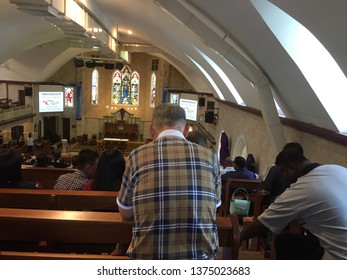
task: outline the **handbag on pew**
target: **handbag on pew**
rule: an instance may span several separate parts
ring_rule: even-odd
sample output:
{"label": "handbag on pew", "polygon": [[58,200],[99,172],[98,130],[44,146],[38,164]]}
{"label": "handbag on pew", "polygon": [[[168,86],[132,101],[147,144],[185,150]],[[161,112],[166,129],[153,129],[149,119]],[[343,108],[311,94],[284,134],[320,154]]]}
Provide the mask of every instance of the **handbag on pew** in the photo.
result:
{"label": "handbag on pew", "polygon": [[[229,213],[232,214],[234,214],[242,216],[247,216],[249,213],[250,206],[251,202],[249,199],[249,197],[246,189],[242,188],[237,188],[233,193],[232,197],[230,201]],[[241,194],[242,196],[242,198],[236,197],[237,194]]]}

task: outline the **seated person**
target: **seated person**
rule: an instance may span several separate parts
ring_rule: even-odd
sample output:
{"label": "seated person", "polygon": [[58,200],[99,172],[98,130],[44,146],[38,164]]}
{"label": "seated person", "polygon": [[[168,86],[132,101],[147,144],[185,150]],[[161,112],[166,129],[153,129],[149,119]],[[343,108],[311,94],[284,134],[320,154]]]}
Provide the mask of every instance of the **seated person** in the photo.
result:
{"label": "seated person", "polygon": [[54,166],[52,165],[50,165],[49,159],[47,154],[43,153],[39,153],[41,154],[37,155],[36,160],[36,164],[33,166],[38,167],[47,167],[54,168]]}
{"label": "seated person", "polygon": [[0,151],[0,188],[15,188],[32,189],[36,189],[36,184],[27,182],[22,182],[21,159],[21,155],[14,150],[10,149],[4,149]]}
{"label": "seated person", "polygon": [[98,161],[99,156],[97,152],[93,150],[89,149],[84,149],[79,152],[76,161],[77,165],[77,169],[74,173],[70,173],[64,174],[60,176],[55,184],[54,189],[57,190],[83,190],[88,180],[94,178]]}
{"label": "seated person", "polygon": [[89,180],[84,189],[85,190],[113,191],[119,191],[122,179],[123,174],[125,169],[125,161],[122,153],[118,149],[113,151],[106,151],[101,154],[97,167],[94,179]]}
{"label": "seated person", "polygon": [[59,151],[55,151],[53,154],[53,161],[50,163],[56,168],[67,168],[69,165],[62,161],[61,160],[61,153]]}
{"label": "seated person", "polygon": [[246,164],[246,168],[250,171],[254,173],[256,179],[259,179],[259,176],[256,171],[256,164],[253,162],[249,162],[247,163]]}
{"label": "seated person", "polygon": [[[347,213],[347,171],[345,167],[333,164],[320,164],[312,162],[305,157],[301,145],[297,143],[288,143],[276,157],[276,164],[283,175],[291,184],[264,212],[247,227],[242,230],[240,237],[241,241],[257,236],[261,236],[269,230],[276,234],[275,247],[277,259],[297,260],[332,259],[347,259],[347,220],[344,213]],[[282,232],[294,219],[305,229],[306,234]]]}
{"label": "seated person", "polygon": [[204,147],[208,147],[207,139],[206,138],[201,132],[197,131],[193,131],[189,132],[186,138],[188,140],[191,142],[198,144]]}
{"label": "seated person", "polygon": [[249,180],[256,179],[256,177],[254,173],[250,171],[246,168],[246,163],[244,158],[240,156],[237,156],[234,161],[235,167],[235,171],[229,171],[222,175],[222,182],[225,182],[227,178],[242,179],[247,179]]}
{"label": "seated person", "polygon": [[220,174],[221,176],[225,174],[227,172],[231,171],[235,171],[234,164],[234,159],[233,161],[232,157],[227,157],[225,161],[225,165],[224,169],[221,170]]}

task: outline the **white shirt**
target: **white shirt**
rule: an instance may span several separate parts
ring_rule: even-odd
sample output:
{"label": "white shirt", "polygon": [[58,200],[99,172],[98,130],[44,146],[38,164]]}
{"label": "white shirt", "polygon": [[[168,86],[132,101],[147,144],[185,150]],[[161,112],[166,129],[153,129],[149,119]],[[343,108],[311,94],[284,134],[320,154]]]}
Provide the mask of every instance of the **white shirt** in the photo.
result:
{"label": "white shirt", "polygon": [[225,167],[225,168],[220,170],[220,174],[221,176],[225,174],[227,172],[231,171],[235,171],[235,168],[231,166],[227,167]]}
{"label": "white shirt", "polygon": [[298,178],[298,180],[271,204],[267,210],[258,217],[259,221],[273,232],[279,234],[292,220],[296,219],[304,228],[309,230],[313,234],[320,240],[320,245],[326,250],[323,259],[347,259],[347,168],[336,165],[321,165],[312,170],[307,174]]}

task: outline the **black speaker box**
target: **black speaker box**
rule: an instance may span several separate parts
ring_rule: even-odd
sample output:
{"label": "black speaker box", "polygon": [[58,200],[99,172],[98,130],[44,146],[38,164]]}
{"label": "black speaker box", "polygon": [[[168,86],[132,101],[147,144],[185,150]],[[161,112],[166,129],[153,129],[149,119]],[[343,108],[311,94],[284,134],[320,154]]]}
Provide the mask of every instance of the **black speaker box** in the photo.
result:
{"label": "black speaker box", "polygon": [[205,105],[205,98],[199,98],[199,100],[198,104],[200,107],[204,107]]}
{"label": "black speaker box", "polygon": [[32,96],[32,87],[25,87],[25,96]]}
{"label": "black speaker box", "polygon": [[85,61],[85,66],[88,68],[94,68],[96,65],[95,60],[87,60],[89,61]]}
{"label": "black speaker box", "polygon": [[83,67],[84,65],[84,61],[80,59],[74,59],[74,63],[75,67]]}
{"label": "black speaker box", "polygon": [[123,63],[119,62],[117,62],[115,66],[116,69],[118,70],[122,70],[123,66],[124,66]]}
{"label": "black speaker box", "polygon": [[205,111],[205,123],[214,123],[214,112],[212,111]]}
{"label": "black speaker box", "polygon": [[109,70],[113,70],[115,67],[114,63],[110,62],[105,62],[104,64],[104,68]]}

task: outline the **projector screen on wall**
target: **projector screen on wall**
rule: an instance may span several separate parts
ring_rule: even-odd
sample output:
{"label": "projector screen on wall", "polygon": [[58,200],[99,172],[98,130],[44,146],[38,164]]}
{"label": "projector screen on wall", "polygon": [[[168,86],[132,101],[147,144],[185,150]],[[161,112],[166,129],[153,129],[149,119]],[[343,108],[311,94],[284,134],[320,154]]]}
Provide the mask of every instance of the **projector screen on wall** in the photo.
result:
{"label": "projector screen on wall", "polygon": [[185,111],[187,120],[195,121],[197,120],[198,102],[197,100],[186,99],[184,98],[180,98],[179,102],[179,106],[183,108]]}
{"label": "projector screen on wall", "polygon": [[41,113],[56,112],[63,112],[64,110],[64,93],[63,91],[59,92],[51,91],[40,91],[39,94],[39,112]]}

